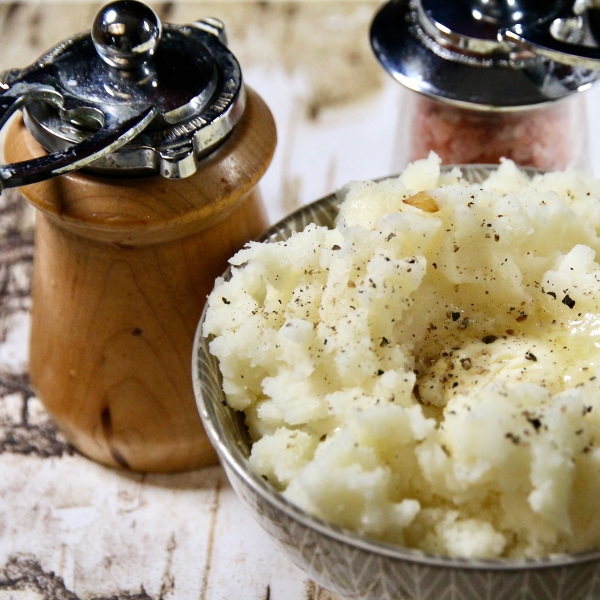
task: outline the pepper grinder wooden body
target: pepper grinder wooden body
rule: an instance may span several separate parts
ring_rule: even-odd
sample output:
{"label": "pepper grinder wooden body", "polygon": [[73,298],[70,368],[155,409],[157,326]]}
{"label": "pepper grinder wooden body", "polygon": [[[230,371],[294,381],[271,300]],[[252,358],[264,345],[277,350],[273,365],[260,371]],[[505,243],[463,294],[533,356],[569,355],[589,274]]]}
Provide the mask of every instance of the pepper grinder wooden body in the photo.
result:
{"label": "pepper grinder wooden body", "polygon": [[[276,142],[275,126],[269,109],[255,93],[248,89],[247,106],[241,120],[221,146],[203,161],[197,173],[184,180],[152,178],[108,179],[76,173],[26,187],[20,190],[37,210],[29,376],[35,391],[69,440],[82,454],[107,465],[141,471],[177,471],[216,463],[216,456],[204,431],[194,401],[191,378],[191,357],[193,337],[203,305],[216,277],[226,268],[228,258],[246,242],[262,233],[268,224],[257,184],[271,160]],[[45,154],[19,120],[9,132],[4,156],[12,163]]]}

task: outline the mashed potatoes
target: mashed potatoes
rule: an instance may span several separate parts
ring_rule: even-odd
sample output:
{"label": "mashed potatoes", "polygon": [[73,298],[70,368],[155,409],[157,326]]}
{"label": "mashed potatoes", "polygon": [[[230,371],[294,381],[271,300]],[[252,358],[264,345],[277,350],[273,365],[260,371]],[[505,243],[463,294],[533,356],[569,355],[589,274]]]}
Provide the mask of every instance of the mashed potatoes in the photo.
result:
{"label": "mashed potatoes", "polygon": [[210,299],[203,335],[214,336],[209,349],[219,360],[229,405],[244,412],[253,441],[250,465],[290,500],[318,517],[377,539],[438,554],[469,557],[537,556],[600,547],[600,266],[596,261],[600,247],[600,183],[571,171],[529,178],[507,161],[482,184],[467,184],[457,170],[441,175],[437,156],[411,164],[399,178],[348,185],[335,230],[311,225],[285,242],[249,244],[230,261],[234,267],[230,282],[219,279]]}

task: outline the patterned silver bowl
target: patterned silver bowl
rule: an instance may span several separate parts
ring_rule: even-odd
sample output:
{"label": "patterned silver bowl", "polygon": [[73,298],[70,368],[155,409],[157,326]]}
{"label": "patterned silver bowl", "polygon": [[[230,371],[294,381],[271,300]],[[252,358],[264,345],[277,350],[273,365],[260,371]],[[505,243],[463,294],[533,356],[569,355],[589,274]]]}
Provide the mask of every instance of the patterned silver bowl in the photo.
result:
{"label": "patterned silver bowl", "polygon": [[[600,550],[573,555],[560,555],[542,559],[502,560],[472,560],[435,556],[370,540],[322,521],[291,504],[249,467],[250,440],[241,413],[235,411],[226,404],[217,361],[209,352],[208,341],[201,336],[204,313],[196,332],[193,356],[193,378],[196,400],[206,430],[219,455],[232,486],[245,506],[264,529],[272,535],[295,564],[306,571],[315,582],[343,598],[383,600],[600,600]],[[262,239],[272,241],[286,240],[294,231],[300,231],[311,222],[332,227],[341,198],[339,194],[332,194],[299,210],[271,228]],[[466,178],[474,182],[483,181],[494,167],[477,165],[461,167]]]}

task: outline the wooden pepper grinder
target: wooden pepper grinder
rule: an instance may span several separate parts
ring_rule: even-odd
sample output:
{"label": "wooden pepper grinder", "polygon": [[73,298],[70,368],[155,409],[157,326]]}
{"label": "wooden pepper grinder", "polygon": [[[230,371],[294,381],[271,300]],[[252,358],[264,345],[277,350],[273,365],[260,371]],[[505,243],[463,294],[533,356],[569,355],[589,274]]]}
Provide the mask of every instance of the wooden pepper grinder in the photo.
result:
{"label": "wooden pepper grinder", "polygon": [[[0,126],[16,108],[23,108],[23,116],[10,129],[4,154],[9,164],[0,167],[1,187],[27,186],[21,191],[37,210],[30,362],[30,375],[34,390],[72,444],[90,458],[108,465],[141,471],[175,471],[216,463],[216,456],[204,432],[193,397],[190,363],[194,332],[207,294],[233,252],[266,229],[267,221],[257,185],[273,156],[276,140],[273,118],[260,97],[243,86],[239,65],[226,46],[223,24],[212,18],[185,26],[162,24],[154,12],[142,3],[129,0],[111,3],[98,13],[92,31],[63,42],[25,70],[13,70],[0,74]],[[87,174],[74,172],[84,166]]]}

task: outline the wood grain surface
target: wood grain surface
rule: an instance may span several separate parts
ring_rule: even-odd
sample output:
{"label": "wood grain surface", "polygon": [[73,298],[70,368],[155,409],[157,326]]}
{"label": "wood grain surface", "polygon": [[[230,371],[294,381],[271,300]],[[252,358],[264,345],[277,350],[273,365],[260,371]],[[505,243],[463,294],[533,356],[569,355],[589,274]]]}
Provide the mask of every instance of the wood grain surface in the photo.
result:
{"label": "wood grain surface", "polygon": [[[175,471],[215,464],[217,457],[203,430],[193,396],[190,361],[193,338],[205,298],[233,255],[245,242],[258,236],[267,226],[266,213],[256,186],[272,158],[276,139],[274,123],[267,106],[250,90],[245,115],[222,146],[203,161],[197,174],[182,180],[169,180],[158,177],[120,180],[72,174],[23,188],[22,192],[37,210],[29,374],[36,393],[61,428],[69,441],[84,454],[104,464],[140,471]],[[9,133],[4,155],[13,163],[40,154],[42,150],[18,120]]]}

